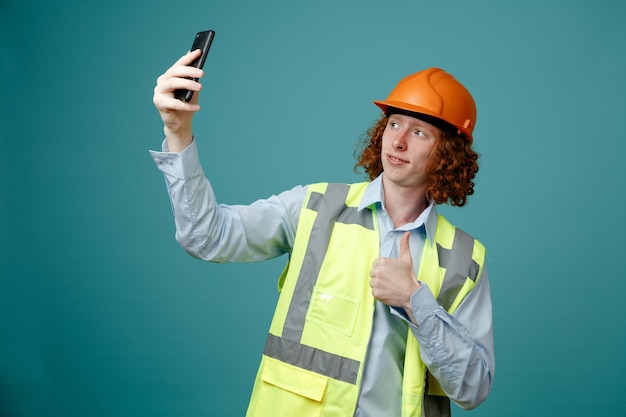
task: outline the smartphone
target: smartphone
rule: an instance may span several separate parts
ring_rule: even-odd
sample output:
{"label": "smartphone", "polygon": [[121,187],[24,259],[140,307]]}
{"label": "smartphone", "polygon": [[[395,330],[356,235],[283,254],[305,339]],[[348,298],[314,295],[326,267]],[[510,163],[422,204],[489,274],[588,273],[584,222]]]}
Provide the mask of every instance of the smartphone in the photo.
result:
{"label": "smartphone", "polygon": [[[201,56],[189,65],[197,68],[202,69],[204,65],[215,34],[216,33],[212,30],[197,32],[191,48],[191,52],[197,49],[203,50]],[[179,89],[174,92],[175,97],[186,102],[191,101],[194,92],[184,89]],[[193,79],[194,81],[198,81],[198,79]]]}

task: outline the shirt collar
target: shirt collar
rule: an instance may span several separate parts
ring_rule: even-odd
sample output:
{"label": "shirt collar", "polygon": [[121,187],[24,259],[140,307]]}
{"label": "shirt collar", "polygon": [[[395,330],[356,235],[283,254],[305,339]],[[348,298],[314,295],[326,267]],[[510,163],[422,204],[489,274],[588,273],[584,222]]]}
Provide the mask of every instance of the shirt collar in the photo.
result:
{"label": "shirt collar", "polygon": [[[382,174],[368,184],[358,208],[359,212],[364,209],[373,205],[382,209],[384,209],[384,205],[382,181]],[[420,215],[413,224],[416,226],[420,226],[424,223],[426,234],[430,241],[431,245],[433,244],[438,218],[438,214],[435,204],[431,202],[427,208]]]}

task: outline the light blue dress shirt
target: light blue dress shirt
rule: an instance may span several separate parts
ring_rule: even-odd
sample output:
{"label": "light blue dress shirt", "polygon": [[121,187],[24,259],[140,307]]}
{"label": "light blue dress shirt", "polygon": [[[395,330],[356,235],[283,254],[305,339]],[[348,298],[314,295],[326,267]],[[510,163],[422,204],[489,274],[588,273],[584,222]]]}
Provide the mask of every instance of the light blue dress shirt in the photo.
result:
{"label": "light blue dress shirt", "polygon": [[[360,417],[400,417],[402,378],[406,338],[410,329],[419,342],[422,359],[451,400],[463,408],[472,408],[483,402],[491,389],[495,368],[490,288],[485,266],[478,282],[452,316],[439,306],[427,286],[423,286],[411,296],[412,310],[418,326],[409,321],[405,313],[376,301],[372,333],[364,366],[362,385],[355,416]],[[163,172],[174,214],[177,240],[190,255],[207,261],[218,262],[253,262],[273,258],[291,252],[301,207],[306,194],[307,186],[298,186],[266,199],[259,200],[249,205],[218,205],[210,183],[203,173],[195,141],[181,153],[170,153],[164,140],[162,152],[150,151],[159,169]],[[413,222],[395,229],[385,209],[382,181],[380,176],[369,184],[360,205],[359,210],[375,205],[378,211],[381,257],[397,257],[400,239],[405,231],[411,231],[410,245],[414,267],[420,264],[424,239],[433,239],[437,221],[437,209],[432,204]]]}

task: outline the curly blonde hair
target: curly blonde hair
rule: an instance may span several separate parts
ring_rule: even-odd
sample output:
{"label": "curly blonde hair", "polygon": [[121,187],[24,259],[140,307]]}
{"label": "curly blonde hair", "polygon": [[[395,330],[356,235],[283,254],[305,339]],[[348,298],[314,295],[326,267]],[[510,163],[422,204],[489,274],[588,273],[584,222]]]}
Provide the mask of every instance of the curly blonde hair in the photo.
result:
{"label": "curly blonde hair", "polygon": [[[442,137],[436,143],[427,165],[426,173],[430,180],[429,186],[426,192],[426,198],[436,204],[448,203],[454,206],[464,206],[467,201],[467,197],[474,194],[474,179],[479,169],[477,161],[479,157],[468,140],[453,127],[448,125],[442,125],[440,120],[436,125],[443,131]],[[356,173],[361,167],[372,181],[384,171],[381,160],[382,137],[388,121],[388,115],[384,115],[366,132],[355,153],[358,162],[353,166]],[[433,121],[427,118],[428,123]],[[419,119],[425,119],[419,115]]]}

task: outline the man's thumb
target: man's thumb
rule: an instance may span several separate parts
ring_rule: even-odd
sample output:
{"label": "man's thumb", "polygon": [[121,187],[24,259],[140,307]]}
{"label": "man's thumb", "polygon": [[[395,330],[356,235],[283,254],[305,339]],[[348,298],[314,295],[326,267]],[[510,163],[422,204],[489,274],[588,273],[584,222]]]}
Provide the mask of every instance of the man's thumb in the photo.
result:
{"label": "man's thumb", "polygon": [[409,262],[412,264],[412,256],[411,256],[409,240],[410,236],[410,232],[406,231],[403,235],[400,242],[400,249],[399,258]]}

